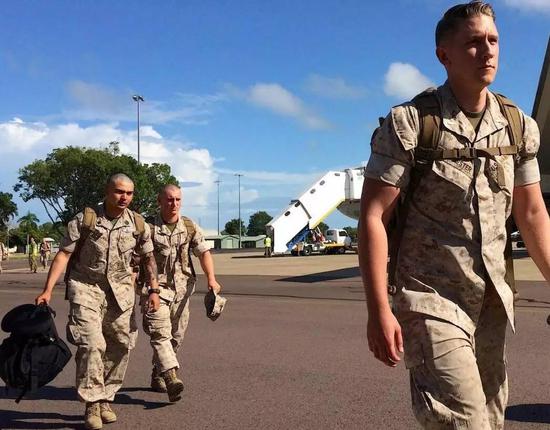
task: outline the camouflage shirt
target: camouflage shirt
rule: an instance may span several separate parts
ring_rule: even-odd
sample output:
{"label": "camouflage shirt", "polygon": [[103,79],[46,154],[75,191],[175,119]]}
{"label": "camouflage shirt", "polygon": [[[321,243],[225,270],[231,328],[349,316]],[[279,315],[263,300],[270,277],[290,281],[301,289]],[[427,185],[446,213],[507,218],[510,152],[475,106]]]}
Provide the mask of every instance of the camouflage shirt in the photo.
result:
{"label": "camouflage shirt", "polygon": [[[398,291],[394,298],[393,306],[398,318],[402,319],[412,312],[427,314],[456,324],[470,334],[474,332],[480,313],[486,285],[494,285],[505,307],[510,323],[514,326],[513,294],[505,279],[506,266],[504,256],[507,239],[505,223],[511,212],[514,187],[539,182],[540,176],[536,155],[539,145],[539,131],[534,120],[521,112],[524,129],[523,140],[518,146],[518,154],[514,156],[497,156],[492,159],[480,158],[472,160],[438,160],[434,162],[431,171],[424,175],[413,196],[398,256],[396,279]],[[402,188],[406,193],[419,131],[419,113],[411,102],[393,108],[372,142],[372,151],[364,176]],[[472,147],[480,148],[510,145],[507,129],[507,121],[501,112],[495,96],[489,93],[485,112],[476,134],[470,122],[458,106],[449,86],[445,84],[436,90],[442,116],[442,128],[438,148],[449,149]]]}
{"label": "camouflage shirt", "polygon": [[[120,217],[112,221],[107,218],[104,211],[104,207],[100,205],[96,210],[97,217],[96,224],[81,248],[80,255],[70,274],[70,279],[78,282],[73,284],[69,283],[68,297],[72,302],[85,306],[93,306],[96,302],[95,298],[90,296],[90,292],[83,288],[81,284],[108,284],[111,288],[119,306],[123,311],[134,305],[135,291],[132,282],[132,269],[130,265],[133,251],[141,255],[154,251],[149,226],[145,223],[145,231],[140,237],[136,230],[133,211],[126,209]],[[61,249],[68,252],[73,252],[80,237],[83,218],[82,211],[68,224],[66,233],[61,243]]]}
{"label": "camouflage shirt", "polygon": [[190,265],[189,247],[197,258],[210,249],[199,226],[193,222],[194,232],[190,235],[184,221],[180,218],[172,232],[163,221],[160,215],[156,215],[154,222],[150,224],[151,232],[154,245],[154,253],[158,270],[158,279],[161,290],[161,297],[167,300],[181,300],[184,296],[192,294],[194,290],[195,278]]}

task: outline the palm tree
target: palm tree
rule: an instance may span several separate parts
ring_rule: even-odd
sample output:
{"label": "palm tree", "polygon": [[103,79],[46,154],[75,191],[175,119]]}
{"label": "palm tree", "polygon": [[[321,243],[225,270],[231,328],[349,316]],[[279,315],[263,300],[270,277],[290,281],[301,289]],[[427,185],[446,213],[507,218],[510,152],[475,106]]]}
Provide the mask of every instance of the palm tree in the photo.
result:
{"label": "palm tree", "polygon": [[12,200],[12,194],[8,193],[0,192],[0,228],[3,229],[7,226],[9,222],[17,213],[17,206]]}
{"label": "palm tree", "polygon": [[36,235],[38,228],[38,224],[39,220],[37,216],[29,211],[26,215],[18,219],[19,227],[20,232],[24,233],[28,236],[29,235]]}

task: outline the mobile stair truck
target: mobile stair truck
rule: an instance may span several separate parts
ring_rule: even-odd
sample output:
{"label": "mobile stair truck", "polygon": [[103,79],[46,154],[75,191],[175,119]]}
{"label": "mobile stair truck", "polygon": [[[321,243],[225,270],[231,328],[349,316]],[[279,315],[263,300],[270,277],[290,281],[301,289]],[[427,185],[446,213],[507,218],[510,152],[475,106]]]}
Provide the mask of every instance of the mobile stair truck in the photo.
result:
{"label": "mobile stair truck", "polygon": [[[330,171],[314,183],[297,199],[291,201],[289,206],[279,215],[267,224],[267,233],[272,238],[273,254],[282,254],[291,252],[296,245],[302,243],[304,248],[298,247],[296,254],[308,255],[313,252],[321,252],[329,248],[341,248],[336,240],[334,244],[324,243],[311,243],[311,248],[304,252],[308,235],[319,235],[317,227],[330,213],[337,209],[344,214],[354,219],[359,219],[360,201],[363,183],[363,168],[354,168],[341,171]],[[330,229],[338,232],[344,230]]]}

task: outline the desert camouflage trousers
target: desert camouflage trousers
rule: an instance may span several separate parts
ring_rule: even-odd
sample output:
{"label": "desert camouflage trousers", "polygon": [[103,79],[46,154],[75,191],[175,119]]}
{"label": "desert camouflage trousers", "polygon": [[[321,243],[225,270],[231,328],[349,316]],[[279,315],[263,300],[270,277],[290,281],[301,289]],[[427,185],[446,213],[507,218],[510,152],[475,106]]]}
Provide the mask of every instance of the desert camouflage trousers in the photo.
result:
{"label": "desert camouflage trousers", "polygon": [[413,411],[422,428],[433,430],[500,430],[504,428],[504,414],[507,402],[508,392],[505,357],[505,341],[507,318],[504,308],[493,286],[487,287],[482,309],[475,333],[471,336],[456,326],[445,321],[419,315],[403,321],[402,325],[405,348],[405,361],[410,373],[410,382]]}
{"label": "desert camouflage trousers", "polygon": [[28,259],[30,271],[33,272],[37,272],[37,267],[38,269],[37,262],[37,258],[39,258],[35,255],[28,255]]}
{"label": "desert camouflage trousers", "polygon": [[94,298],[86,306],[70,301],[70,310],[67,328],[67,340],[78,348],[75,355],[76,367],[76,386],[79,399],[86,402],[93,402],[101,400],[113,401],[116,393],[121,388],[128,363],[130,350],[135,346],[137,335],[137,327],[135,323],[134,308],[131,307],[125,311],[121,311],[109,286],[103,287],[97,285],[89,284],[90,296]]}
{"label": "desert camouflage trousers", "polygon": [[178,349],[182,344],[189,320],[189,301],[190,297],[186,296],[182,300],[176,301],[170,301],[166,300],[161,297],[161,303],[157,312],[151,313],[143,312],[143,326],[144,330],[150,337],[150,343],[153,350],[153,365],[157,372],[161,373],[171,369],[180,367],[176,355]]}

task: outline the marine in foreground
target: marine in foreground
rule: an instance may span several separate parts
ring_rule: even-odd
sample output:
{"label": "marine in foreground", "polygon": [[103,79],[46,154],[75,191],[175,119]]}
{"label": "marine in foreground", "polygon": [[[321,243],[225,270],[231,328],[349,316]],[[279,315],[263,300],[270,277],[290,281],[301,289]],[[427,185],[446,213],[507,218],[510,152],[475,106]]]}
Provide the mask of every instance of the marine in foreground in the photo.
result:
{"label": "marine in foreground", "polygon": [[[372,152],[366,169],[361,208],[359,243],[359,260],[367,298],[369,347],[377,359],[389,366],[396,366],[403,351],[405,364],[409,370],[413,411],[418,421],[425,429],[502,429],[508,396],[505,354],[505,338],[507,322],[514,328],[514,298],[505,256],[507,249],[506,222],[512,213],[533,259],[546,279],[550,281],[550,223],[540,188],[540,177],[536,156],[539,145],[539,133],[535,122],[508,100],[488,91],[498,69],[499,39],[493,8],[487,3],[477,1],[454,6],[446,12],[436,28],[436,55],[447,71],[448,81],[439,88],[419,95],[410,102],[393,108],[372,140]],[[388,275],[386,271],[389,246],[386,233],[397,208],[408,215],[397,226],[399,249],[393,256],[389,272],[393,296],[393,313],[388,300]],[[429,123],[432,131],[426,140],[425,132]]]}

